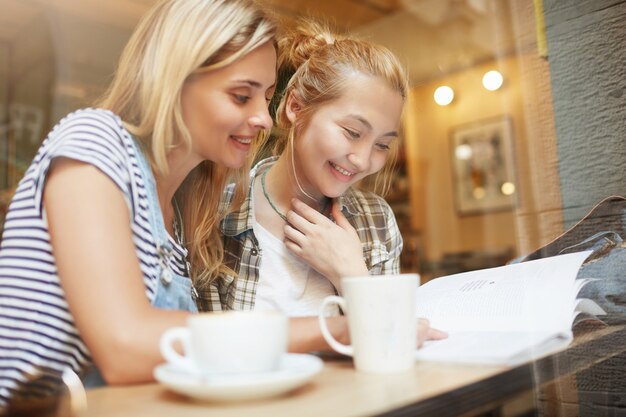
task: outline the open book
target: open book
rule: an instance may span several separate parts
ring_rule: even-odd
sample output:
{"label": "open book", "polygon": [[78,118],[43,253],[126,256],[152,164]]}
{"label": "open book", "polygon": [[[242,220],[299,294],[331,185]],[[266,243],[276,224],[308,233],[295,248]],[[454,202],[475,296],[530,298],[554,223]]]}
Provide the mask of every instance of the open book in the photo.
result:
{"label": "open book", "polygon": [[513,364],[548,354],[564,348],[572,341],[572,326],[577,316],[581,313],[600,315],[605,313],[596,303],[588,299],[576,299],[580,289],[591,280],[576,279],[578,270],[591,251],[587,251],[442,277],[430,281],[417,289],[417,316],[429,318],[432,327],[447,331],[450,336],[445,340],[427,342],[416,354],[419,359],[450,362]]}

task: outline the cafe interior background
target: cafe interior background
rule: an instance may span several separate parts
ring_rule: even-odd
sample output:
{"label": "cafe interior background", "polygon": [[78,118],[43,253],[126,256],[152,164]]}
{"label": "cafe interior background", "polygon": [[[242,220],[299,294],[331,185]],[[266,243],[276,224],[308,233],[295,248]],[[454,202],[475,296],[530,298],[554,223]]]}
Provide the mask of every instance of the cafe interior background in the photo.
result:
{"label": "cafe interior background", "polygon": [[[411,92],[403,119],[401,152],[391,192],[387,197],[397,217],[405,242],[401,265],[404,272],[420,272],[423,281],[442,275],[500,265],[545,244],[579,219],[602,197],[624,193],[626,147],[624,139],[625,1],[616,0],[575,1],[537,0],[266,0],[262,2],[289,25],[300,15],[331,23],[339,30],[387,45],[404,61],[411,78]],[[66,113],[92,103],[103,91],[111,78],[120,53],[135,24],[155,0],[0,0],[0,226],[13,190],[49,129]]]}

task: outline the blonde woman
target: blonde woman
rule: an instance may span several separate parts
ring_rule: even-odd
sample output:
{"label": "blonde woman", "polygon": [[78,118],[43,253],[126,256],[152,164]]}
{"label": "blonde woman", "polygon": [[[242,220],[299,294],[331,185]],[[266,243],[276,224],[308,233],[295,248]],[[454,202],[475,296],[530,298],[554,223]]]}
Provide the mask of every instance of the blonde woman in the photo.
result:
{"label": "blonde woman", "polygon": [[[293,316],[289,347],[294,351],[322,350],[327,348],[314,318],[324,297],[341,291],[340,276],[398,273],[402,241],[392,210],[382,197],[352,187],[369,175],[378,175],[375,181],[383,190],[388,182],[396,152],[400,119],[407,92],[407,77],[396,57],[386,49],[358,39],[340,37],[317,25],[308,22],[280,41],[279,74],[285,74],[289,80],[277,111],[277,125],[284,131],[276,147],[277,156],[260,161],[251,172],[247,198],[239,210],[227,216],[222,223],[227,263],[236,274],[225,274],[212,284],[210,292],[201,294],[201,307],[207,310],[232,309],[269,309],[282,311]],[[337,316],[332,323],[335,337],[345,340],[348,336],[345,319]],[[420,337],[442,337],[441,333],[428,329],[428,323],[422,320]],[[224,201],[229,202],[239,185],[227,189]]]}
{"label": "blonde woman", "polygon": [[[26,379],[41,373],[57,374],[68,368],[86,378],[87,384],[128,384],[151,380],[153,367],[162,360],[157,343],[165,329],[184,324],[188,315],[196,310],[194,285],[201,287],[222,269],[223,248],[216,227],[223,215],[218,211],[219,199],[227,182],[248,176],[248,154],[256,138],[272,127],[267,105],[274,89],[276,73],[275,27],[252,2],[245,0],[164,0],[155,5],[140,22],[123,53],[114,79],[99,108],[78,110],[62,119],[43,143],[16,192],[8,212],[0,258],[0,412]],[[45,394],[50,388],[44,379],[29,395]]]}

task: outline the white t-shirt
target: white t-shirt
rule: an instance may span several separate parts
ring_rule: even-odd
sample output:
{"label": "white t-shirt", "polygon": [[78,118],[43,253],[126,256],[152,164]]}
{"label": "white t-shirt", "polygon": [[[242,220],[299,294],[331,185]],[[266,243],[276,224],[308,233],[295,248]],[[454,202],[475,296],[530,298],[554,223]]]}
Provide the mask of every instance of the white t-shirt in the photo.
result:
{"label": "white t-shirt", "polygon": [[[317,316],[322,302],[326,296],[336,294],[331,282],[289,251],[282,241],[272,234],[257,222],[254,226],[254,232],[263,255],[259,271],[259,279],[256,292],[255,310],[276,310],[292,316]],[[326,314],[337,314],[337,308],[329,308]]]}

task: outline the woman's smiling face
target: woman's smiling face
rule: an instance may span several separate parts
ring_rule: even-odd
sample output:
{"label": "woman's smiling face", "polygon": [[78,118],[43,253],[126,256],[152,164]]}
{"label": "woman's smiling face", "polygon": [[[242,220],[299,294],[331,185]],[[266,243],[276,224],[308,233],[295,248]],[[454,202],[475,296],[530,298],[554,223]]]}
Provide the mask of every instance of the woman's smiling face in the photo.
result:
{"label": "woman's smiling face", "polygon": [[[294,141],[295,167],[297,177],[305,191],[333,198],[340,196],[352,185],[367,176],[375,173],[383,168],[389,156],[389,147],[397,138],[403,104],[402,96],[384,81],[367,75],[357,75],[348,82],[339,98],[323,104],[310,115],[304,124],[297,129]],[[287,106],[287,115],[292,122],[298,123],[297,101],[291,98]]]}
{"label": "woman's smiling face", "polygon": [[276,53],[273,43],[267,42],[226,67],[192,76],[184,85],[181,100],[183,118],[192,138],[192,154],[198,161],[209,160],[230,168],[239,168],[244,164],[253,140],[261,130],[267,130],[273,125],[268,110],[268,103],[273,93],[276,76]]}

